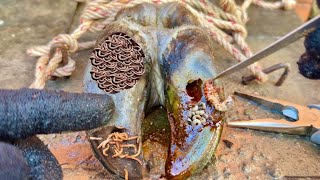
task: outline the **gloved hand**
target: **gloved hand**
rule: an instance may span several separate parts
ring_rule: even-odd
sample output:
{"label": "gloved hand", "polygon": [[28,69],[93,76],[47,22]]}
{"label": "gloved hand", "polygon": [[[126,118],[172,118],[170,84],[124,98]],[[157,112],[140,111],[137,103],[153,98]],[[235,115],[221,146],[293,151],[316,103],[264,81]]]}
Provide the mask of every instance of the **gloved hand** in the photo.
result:
{"label": "gloved hand", "polygon": [[1,179],[42,179],[62,179],[62,171],[56,159],[45,145],[34,135],[39,134],[60,133],[66,131],[76,131],[93,129],[104,125],[111,119],[114,109],[114,104],[111,98],[106,95],[90,94],[68,93],[60,91],[34,90],[28,89],[23,89],[19,90],[0,90],[0,175]]}

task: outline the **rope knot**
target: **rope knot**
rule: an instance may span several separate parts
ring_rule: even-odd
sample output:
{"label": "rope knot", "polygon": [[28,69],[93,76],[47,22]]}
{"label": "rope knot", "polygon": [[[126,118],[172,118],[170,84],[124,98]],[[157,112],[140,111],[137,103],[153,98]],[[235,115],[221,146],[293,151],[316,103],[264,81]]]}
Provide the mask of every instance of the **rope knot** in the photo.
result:
{"label": "rope knot", "polygon": [[294,8],[296,4],[296,1],[294,0],[282,0],[284,10],[289,10]]}
{"label": "rope knot", "polygon": [[78,47],[78,43],[77,40],[70,35],[68,34],[61,34],[59,35],[54,38],[53,39],[53,44],[63,44],[65,45],[65,49],[69,50],[68,51],[68,52],[73,53],[77,51],[79,46]]}
{"label": "rope knot", "polygon": [[220,0],[219,2],[221,7],[222,7],[225,12],[228,12],[232,14],[235,14],[237,9],[237,5],[235,4],[234,0]]}
{"label": "rope knot", "polygon": [[256,63],[255,63],[249,66],[249,70],[250,68],[253,74],[256,78],[256,81],[259,83],[263,83],[267,81],[268,79],[268,77],[266,73],[264,73],[260,65]]}
{"label": "rope knot", "polygon": [[249,19],[248,15],[245,9],[241,8],[238,8],[238,15],[236,16],[238,16],[240,21],[243,25],[247,23]]}

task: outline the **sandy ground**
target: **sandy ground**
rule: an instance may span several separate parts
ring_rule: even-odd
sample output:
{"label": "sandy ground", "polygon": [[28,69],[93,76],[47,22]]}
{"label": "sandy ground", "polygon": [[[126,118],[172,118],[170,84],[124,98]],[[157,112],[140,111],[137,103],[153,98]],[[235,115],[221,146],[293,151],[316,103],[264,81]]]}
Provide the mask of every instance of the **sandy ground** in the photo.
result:
{"label": "sandy ground", "polygon": [[[241,129],[235,129],[225,126],[221,139],[232,143],[225,143],[221,141],[212,162],[204,170],[200,175],[196,175],[189,179],[273,179],[288,176],[320,176],[320,147],[310,143],[308,137],[263,132]],[[0,0],[0,88],[11,89],[26,87],[32,82],[34,67],[36,62],[35,58],[29,57],[24,52],[29,46],[46,44],[56,34],[69,32],[75,27],[78,21],[77,17],[81,8],[73,1],[57,0],[53,1],[35,0]],[[281,62],[287,62],[291,64],[292,69],[287,80],[281,87],[273,86],[281,72],[276,72],[270,75],[270,81],[262,85],[255,83],[245,86],[241,85],[239,77],[249,74],[249,70],[243,70],[223,79],[227,96],[231,95],[235,90],[285,100],[304,105],[320,103],[320,88],[319,81],[314,81],[303,78],[298,72],[296,62],[304,51],[303,41],[301,40],[264,59],[261,63],[266,67]],[[247,40],[254,51],[258,51],[300,24],[299,20],[294,13],[277,10],[273,11],[266,10],[256,7],[251,7],[249,11],[250,21],[248,25],[249,35]],[[82,153],[86,155],[92,153],[86,149],[81,151],[73,146],[72,152],[67,152],[76,154],[82,166],[69,166],[65,164],[63,166],[66,179],[117,179],[102,168],[95,158],[91,155],[85,160],[81,160]],[[60,89],[72,92],[81,92],[82,82],[82,73],[87,62],[90,51],[84,51],[73,55],[77,62],[77,68],[71,78],[66,80],[61,79],[47,84],[48,89]],[[262,109],[240,99],[236,98],[234,107],[228,114],[227,121],[241,119],[245,120],[259,118],[275,116]],[[87,144],[84,133],[80,132],[61,135],[50,135],[42,137],[49,146],[64,143],[65,147],[71,146],[70,142]],[[228,67],[235,63],[226,52],[216,47],[216,60],[221,62],[220,70]],[[85,40],[96,36],[96,34],[82,38]]]}

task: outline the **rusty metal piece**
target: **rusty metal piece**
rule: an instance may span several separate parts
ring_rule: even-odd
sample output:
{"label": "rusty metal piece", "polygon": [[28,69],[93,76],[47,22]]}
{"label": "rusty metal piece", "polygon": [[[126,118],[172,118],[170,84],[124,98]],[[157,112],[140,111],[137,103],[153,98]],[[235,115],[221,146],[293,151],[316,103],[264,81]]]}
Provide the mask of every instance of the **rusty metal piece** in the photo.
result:
{"label": "rusty metal piece", "polygon": [[[288,74],[290,70],[290,65],[287,63],[281,63],[274,65],[263,70],[264,73],[268,74],[275,71],[283,68],[285,69],[278,81],[275,84],[275,86],[281,86],[286,78],[287,78]],[[252,81],[256,79],[257,78],[253,75],[249,75],[251,76],[246,76],[242,77],[242,84],[247,85]]]}
{"label": "rusty metal piece", "polygon": [[144,54],[140,46],[131,38],[127,35],[123,33],[115,33],[105,38],[106,39],[94,49],[90,57],[91,62],[93,66],[91,72],[91,77],[98,83],[98,87],[103,90],[107,93],[117,93],[125,89],[129,89],[135,85],[137,81],[145,72],[143,63],[144,59]]}

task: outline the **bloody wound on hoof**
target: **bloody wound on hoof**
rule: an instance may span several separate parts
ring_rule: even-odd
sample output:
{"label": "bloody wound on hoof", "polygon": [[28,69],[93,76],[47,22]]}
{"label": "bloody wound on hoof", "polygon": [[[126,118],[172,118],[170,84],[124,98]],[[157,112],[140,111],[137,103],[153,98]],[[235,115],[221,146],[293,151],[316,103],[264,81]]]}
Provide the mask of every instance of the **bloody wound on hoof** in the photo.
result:
{"label": "bloody wound on hoof", "polygon": [[117,93],[125,89],[129,89],[134,86],[139,78],[145,73],[143,61],[144,59],[144,54],[140,46],[131,38],[123,33],[115,33],[110,36],[106,37],[106,39],[94,49],[93,53],[91,55],[90,59],[93,66],[91,73],[92,78],[98,83],[98,87],[103,90],[107,93]]}

